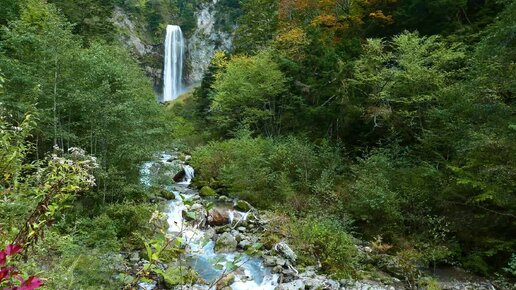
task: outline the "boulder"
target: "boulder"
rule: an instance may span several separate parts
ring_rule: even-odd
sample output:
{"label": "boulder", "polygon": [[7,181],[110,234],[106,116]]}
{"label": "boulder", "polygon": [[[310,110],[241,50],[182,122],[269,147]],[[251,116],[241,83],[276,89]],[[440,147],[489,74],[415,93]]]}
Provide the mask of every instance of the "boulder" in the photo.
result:
{"label": "boulder", "polygon": [[199,193],[201,197],[206,197],[217,196],[217,193],[213,189],[208,186],[203,186],[205,187],[202,187]]}
{"label": "boulder", "polygon": [[263,262],[265,266],[270,267],[276,266],[276,258],[273,256],[264,256],[263,258]]}
{"label": "boulder", "polygon": [[283,271],[283,267],[279,266],[275,266],[272,270],[272,273],[281,273]]}
{"label": "boulder", "polygon": [[173,176],[173,180],[176,182],[180,182],[183,181],[183,180],[186,175],[185,171],[183,168],[182,170]]}
{"label": "boulder", "polygon": [[218,252],[228,252],[235,251],[237,246],[237,242],[235,238],[229,233],[225,232],[218,237],[215,244],[215,250]]}
{"label": "boulder", "polygon": [[274,249],[278,252],[284,257],[293,263],[295,263],[297,259],[297,256],[293,250],[284,242],[280,242],[274,246]]}
{"label": "boulder", "polygon": [[167,200],[171,200],[175,199],[175,197],[174,193],[165,189],[160,189],[159,195]]}
{"label": "boulder", "polygon": [[216,234],[216,233],[215,229],[211,228],[209,228],[204,232],[203,239],[205,240],[209,240],[213,238]]}
{"label": "boulder", "polygon": [[193,211],[189,211],[183,210],[182,212],[182,216],[184,220],[189,221],[193,221],[199,219],[199,214],[197,212]]}
{"label": "boulder", "polygon": [[231,202],[231,199],[228,197],[223,195],[219,197],[219,201],[222,202],[227,202],[227,203]]}
{"label": "boulder", "polygon": [[286,260],[280,257],[276,257],[276,264],[279,266],[286,266],[287,262]]}
{"label": "boulder", "polygon": [[252,207],[248,202],[242,200],[238,200],[235,205],[234,208],[240,211],[248,212],[249,211],[253,208]]}
{"label": "boulder", "polygon": [[228,210],[220,208],[213,208],[208,212],[208,216],[207,221],[208,219],[208,224],[212,226],[222,226],[228,224],[230,221],[229,214]]}

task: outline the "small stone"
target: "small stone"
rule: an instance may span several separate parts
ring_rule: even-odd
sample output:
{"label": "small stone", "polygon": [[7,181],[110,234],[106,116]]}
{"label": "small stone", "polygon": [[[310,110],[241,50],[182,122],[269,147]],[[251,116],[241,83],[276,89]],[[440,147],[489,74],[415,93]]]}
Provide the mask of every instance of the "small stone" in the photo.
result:
{"label": "small stone", "polygon": [[219,290],[225,289],[227,287],[234,283],[235,279],[235,275],[231,273],[222,278],[217,282],[216,289]]}
{"label": "small stone", "polygon": [[340,289],[340,285],[339,282],[338,282],[334,280],[326,280],[324,284],[326,284],[326,287],[324,289],[332,290],[336,290]]}
{"label": "small stone", "polygon": [[283,256],[289,260],[293,263],[295,263],[297,259],[297,256],[291,248],[284,242],[280,242],[274,246],[274,249],[278,252]]}
{"label": "small stone", "polygon": [[243,233],[246,232],[247,229],[244,227],[238,227],[237,229],[238,231]]}
{"label": "small stone", "polygon": [[276,264],[279,266],[285,266],[287,262],[286,260],[280,257],[277,257],[276,260]]}
{"label": "small stone", "polygon": [[238,246],[243,249],[245,250],[249,248],[251,246],[251,242],[247,240],[243,240],[239,242]]}
{"label": "small stone", "polygon": [[306,289],[306,287],[305,283],[301,280],[296,280],[289,283],[284,283],[279,285],[276,289],[279,290],[302,290]]}
{"label": "small stone", "polygon": [[276,265],[276,261],[275,257],[271,256],[265,256],[263,257],[264,261],[264,265],[268,267],[272,267]]}
{"label": "small stone", "polygon": [[201,210],[204,209],[203,205],[198,203],[194,204],[193,204],[190,209],[190,210],[195,211]]}
{"label": "small stone", "polygon": [[219,197],[219,201],[224,202],[229,202],[232,200],[226,196],[223,195]]}
{"label": "small stone", "polygon": [[221,234],[227,232],[229,232],[230,228],[229,225],[223,225],[225,226],[220,226],[215,228],[215,230],[217,234]]}
{"label": "small stone", "polygon": [[129,259],[132,262],[138,262],[140,259],[139,253],[138,252],[134,252],[132,253],[131,254],[131,255]]}
{"label": "small stone", "polygon": [[212,208],[208,213],[208,224],[214,226],[220,226],[228,224],[230,220],[229,218],[229,214],[227,210],[219,208]]}
{"label": "small stone", "polygon": [[216,233],[215,229],[214,229],[210,227],[211,228],[209,228],[204,232],[204,236],[202,237],[206,240],[209,240],[213,238],[214,237]]}
{"label": "small stone", "polygon": [[279,266],[275,266],[272,270],[272,273],[281,273],[283,271],[283,267]]}

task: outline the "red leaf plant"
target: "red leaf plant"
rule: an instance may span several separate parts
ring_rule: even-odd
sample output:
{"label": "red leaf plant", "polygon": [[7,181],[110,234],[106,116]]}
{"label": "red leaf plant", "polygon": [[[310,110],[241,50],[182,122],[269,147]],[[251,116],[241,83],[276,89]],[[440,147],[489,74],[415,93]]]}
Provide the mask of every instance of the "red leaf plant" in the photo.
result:
{"label": "red leaf plant", "polygon": [[[36,277],[32,276],[26,279],[23,278],[22,274],[18,272],[14,266],[8,265],[10,261],[7,257],[12,257],[23,251],[22,250],[22,246],[11,244],[4,249],[0,251],[0,287],[6,287],[2,290],[33,290],[38,288],[43,285],[43,281]],[[18,281],[19,286],[15,286],[14,281]]]}

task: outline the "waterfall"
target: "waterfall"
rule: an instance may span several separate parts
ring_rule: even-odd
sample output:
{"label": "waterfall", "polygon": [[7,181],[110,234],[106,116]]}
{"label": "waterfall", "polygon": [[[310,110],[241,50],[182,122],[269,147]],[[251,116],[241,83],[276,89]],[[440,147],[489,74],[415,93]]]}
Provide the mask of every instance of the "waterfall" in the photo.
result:
{"label": "waterfall", "polygon": [[183,181],[189,184],[194,177],[195,176],[195,172],[193,168],[189,165],[185,165],[184,164],[183,169],[185,172],[185,176]]}
{"label": "waterfall", "polygon": [[164,102],[170,101],[176,99],[182,92],[182,76],[183,68],[184,46],[184,41],[181,29],[178,25],[168,25],[166,29],[165,51],[164,72],[164,78],[163,101]]}

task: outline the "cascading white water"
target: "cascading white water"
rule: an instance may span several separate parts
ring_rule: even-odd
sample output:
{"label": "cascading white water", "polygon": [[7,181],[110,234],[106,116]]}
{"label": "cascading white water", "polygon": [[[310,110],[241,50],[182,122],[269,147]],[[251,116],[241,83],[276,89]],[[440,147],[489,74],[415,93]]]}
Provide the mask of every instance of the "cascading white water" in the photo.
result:
{"label": "cascading white water", "polygon": [[164,70],[164,78],[163,101],[164,102],[170,101],[176,99],[182,92],[182,82],[184,51],[185,46],[181,28],[176,25],[168,25],[166,29],[165,51]]}

